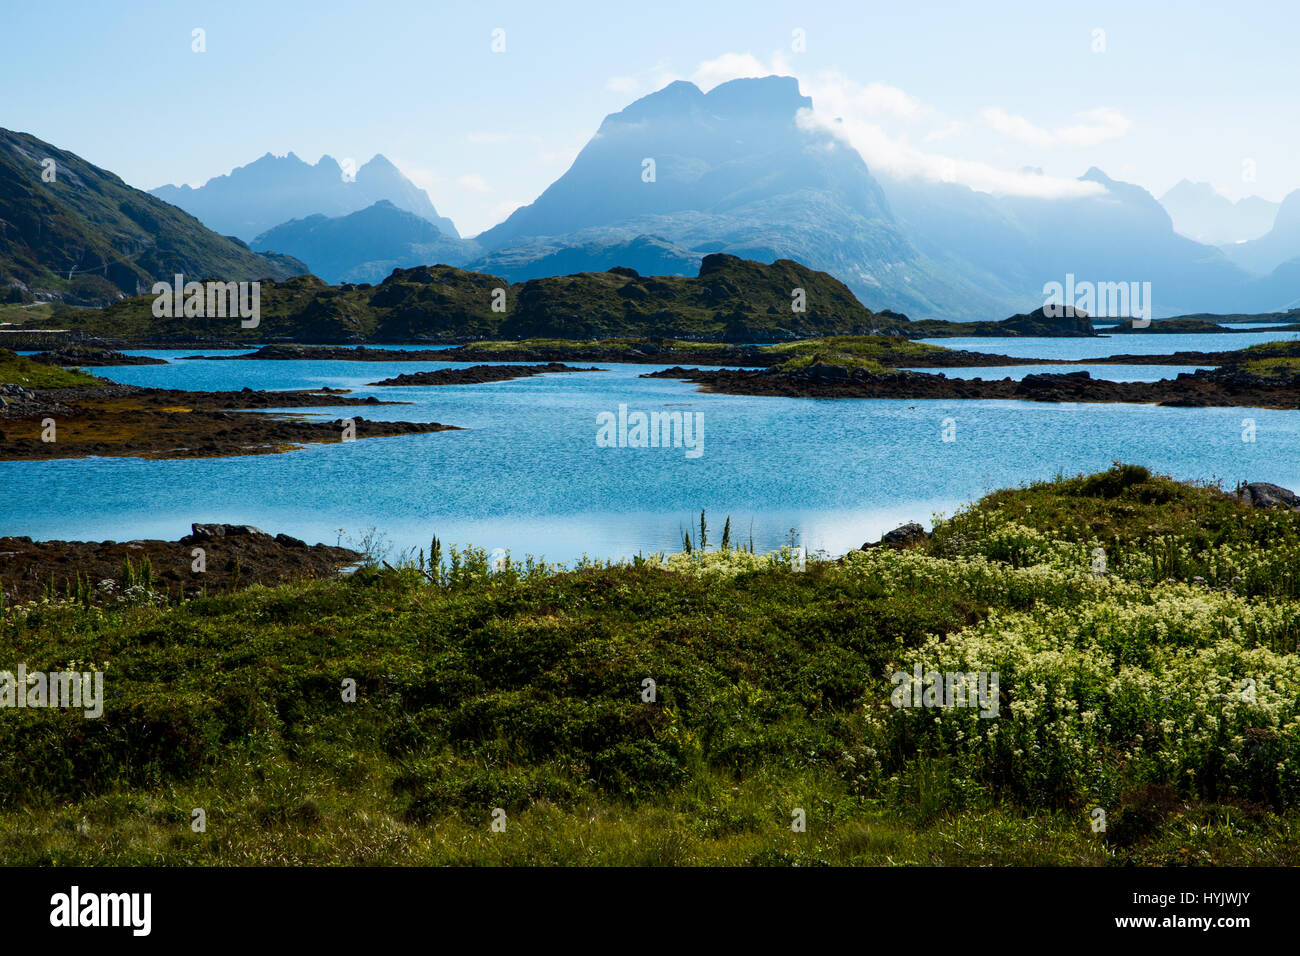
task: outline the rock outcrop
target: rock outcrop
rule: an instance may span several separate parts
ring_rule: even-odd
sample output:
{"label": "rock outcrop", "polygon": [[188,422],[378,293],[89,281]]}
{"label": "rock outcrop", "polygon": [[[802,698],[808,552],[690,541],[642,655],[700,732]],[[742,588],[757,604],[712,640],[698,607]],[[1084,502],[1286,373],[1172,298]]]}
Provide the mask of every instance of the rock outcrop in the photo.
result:
{"label": "rock outcrop", "polygon": [[1246,484],[1237,490],[1236,497],[1243,502],[1257,508],[1282,508],[1293,511],[1300,511],[1300,496],[1281,486],[1265,482],[1254,482]]}

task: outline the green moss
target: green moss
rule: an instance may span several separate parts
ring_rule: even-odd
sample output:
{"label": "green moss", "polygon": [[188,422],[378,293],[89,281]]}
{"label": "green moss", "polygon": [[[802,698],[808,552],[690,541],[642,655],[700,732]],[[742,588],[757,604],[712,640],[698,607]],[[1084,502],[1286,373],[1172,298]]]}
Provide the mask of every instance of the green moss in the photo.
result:
{"label": "green moss", "polygon": [[104,380],[77,369],[67,369],[35,362],[27,357],[17,355],[9,350],[0,348],[0,384],[14,384],[30,388],[51,388],[106,384]]}
{"label": "green moss", "polygon": [[845,368],[856,371],[867,371],[879,374],[887,370],[877,361],[856,355],[839,352],[813,351],[796,357],[783,362],[776,368],[780,371],[791,372],[819,365]]}
{"label": "green moss", "polygon": [[791,354],[805,355],[815,352],[831,352],[868,359],[895,358],[921,358],[950,350],[941,346],[913,341],[897,336],[867,335],[863,336],[834,336],[814,338],[762,347],[761,351],[780,356]]}

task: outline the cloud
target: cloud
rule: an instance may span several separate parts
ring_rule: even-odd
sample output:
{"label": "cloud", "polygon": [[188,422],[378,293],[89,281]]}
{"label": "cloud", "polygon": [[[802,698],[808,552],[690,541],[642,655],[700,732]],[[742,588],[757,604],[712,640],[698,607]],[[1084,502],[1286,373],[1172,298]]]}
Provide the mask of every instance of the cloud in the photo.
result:
{"label": "cloud", "polygon": [[456,181],[458,186],[468,191],[480,194],[487,194],[493,191],[491,187],[482,176],[476,173],[461,175]]}
{"label": "cloud", "polygon": [[924,138],[924,142],[943,142],[960,136],[969,131],[971,127],[969,123],[959,120],[953,120],[927,133]]}
{"label": "cloud", "polygon": [[[800,112],[799,122],[804,128],[825,130],[858,152],[871,169],[880,169],[897,178],[917,177],[959,183],[980,191],[1045,198],[1077,197],[1105,191],[1099,184],[1002,168],[987,162],[932,152],[909,143],[906,132],[886,127],[929,121],[939,124],[922,138],[925,143],[938,143],[953,139],[973,129],[970,121],[946,116],[898,87],[879,81],[857,83],[836,70],[811,74],[798,72],[787,55],[777,50],[765,61],[751,53],[728,53],[701,63],[690,78],[704,90],[733,79],[778,74],[797,76],[802,92],[813,99],[813,110]],[[1132,124],[1119,112],[1102,108],[1076,114],[1076,123],[1053,131],[1042,130],[1026,120],[1001,110],[985,110],[981,117],[1006,135],[1040,145],[1089,146],[1124,134]]]}
{"label": "cloud", "polygon": [[827,131],[858,152],[870,168],[900,179],[921,178],[933,181],[957,183],[979,191],[1047,199],[1069,198],[1105,192],[1100,184],[1003,169],[984,162],[924,151],[892,136],[878,125],[852,116],[840,117],[828,122],[824,116],[814,111],[801,111],[799,122],[804,129]]}
{"label": "cloud", "polygon": [[1088,148],[1125,135],[1132,126],[1131,121],[1118,111],[1103,107],[1076,113],[1074,117],[1076,123],[1051,130],[1038,126],[1022,116],[1009,113],[999,107],[984,109],[980,115],[985,124],[999,134],[1019,142],[1039,148],[1065,147],[1070,148]]}
{"label": "cloud", "polygon": [[773,53],[767,64],[750,53],[726,53],[714,59],[701,63],[690,79],[705,92],[722,83],[739,78],[763,77],[775,74],[791,75],[790,63],[786,55],[778,51]]}
{"label": "cloud", "polygon": [[[1082,196],[1102,192],[1105,188],[1094,183],[1005,169],[982,161],[924,150],[884,127],[884,120],[938,115],[936,111],[920,103],[914,111],[903,107],[914,100],[905,93],[901,97],[872,90],[837,73],[823,73],[801,82],[802,91],[813,98],[814,110],[801,112],[800,123],[804,128],[825,130],[858,151],[870,168],[883,171],[896,178],[917,178],[958,183],[980,191],[1051,199]],[[957,119],[924,138],[928,141],[942,141],[968,129],[969,124]]]}
{"label": "cloud", "polygon": [[862,86],[853,83],[838,73],[822,74],[820,84],[838,84],[844,91],[844,97],[849,109],[858,114],[868,116],[886,116],[906,121],[915,121],[933,113],[932,109],[922,104],[898,87],[878,82],[872,82]]}

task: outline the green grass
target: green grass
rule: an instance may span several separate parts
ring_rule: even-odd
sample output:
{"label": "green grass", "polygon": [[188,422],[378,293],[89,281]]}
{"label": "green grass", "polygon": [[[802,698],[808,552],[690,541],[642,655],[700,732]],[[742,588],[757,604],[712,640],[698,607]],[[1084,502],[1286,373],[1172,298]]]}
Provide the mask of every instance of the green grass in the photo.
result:
{"label": "green grass", "polygon": [[103,380],[78,369],[68,369],[39,363],[0,347],[0,384],[14,384],[30,388],[51,388],[106,384]]}
{"label": "green grass", "polygon": [[1290,357],[1276,357],[1250,361],[1243,363],[1241,367],[1252,374],[1268,377],[1289,377],[1300,373],[1300,357],[1294,356]]}
{"label": "green grass", "polygon": [[796,357],[783,362],[777,368],[782,371],[789,372],[817,366],[828,366],[839,367],[857,371],[867,371],[877,373],[883,373],[887,370],[877,361],[852,354],[837,352],[814,351],[800,354]]}
{"label": "green grass", "polygon": [[899,357],[921,358],[938,353],[951,351],[941,346],[913,341],[895,336],[877,336],[831,336],[765,346],[760,350],[777,355],[795,354],[804,355],[816,352],[833,352],[866,359],[875,359]]}
{"label": "green grass", "polygon": [[766,346],[740,346],[716,342],[699,342],[674,339],[614,338],[587,340],[536,338],[517,341],[477,341],[462,346],[465,351],[486,356],[525,349],[563,357],[578,353],[626,354],[652,346],[661,351],[667,349],[694,352],[717,353],[719,361],[779,365],[793,370],[818,362],[883,371],[880,361],[885,360],[895,364],[908,360],[920,361],[930,356],[950,351],[944,347],[912,341],[897,336],[863,335],[818,337]]}
{"label": "green grass", "polygon": [[577,340],[550,338],[532,338],[516,341],[479,341],[467,343],[462,348],[488,353],[524,349],[548,350],[553,349],[584,351],[617,351],[630,352],[648,344],[669,348],[688,349],[699,351],[725,350],[731,347],[721,343],[691,342],[673,339],[655,340],[640,338],[613,338],[593,340]]}
{"label": "green grass", "polygon": [[[566,571],[524,563],[491,573],[482,550],[454,551],[436,576],[412,567],[169,603],[142,588],[109,604],[49,601],[4,609],[0,622],[4,667],[104,669],[105,715],[97,721],[59,710],[6,711],[0,729],[0,859],[17,864],[1016,864],[1300,864],[1300,600],[1292,570],[1300,564],[1300,515],[1249,510],[1212,488],[1189,487],[1130,467],[998,493],[947,520],[920,550],[875,549],[793,570],[788,553],[696,551],[608,566],[588,561]],[[1000,715],[890,707],[890,675],[921,663],[926,669],[999,672]],[[190,829],[193,808],[206,810],[206,833]],[[1092,832],[1091,812],[1105,809],[1108,831]],[[791,831],[794,810],[805,811],[807,832]],[[506,812],[505,832],[491,830],[493,809]],[[1096,574],[1095,548],[1106,550],[1106,574]],[[646,677],[657,684],[653,703],[641,698]],[[355,703],[340,693],[347,679],[357,682]]]}

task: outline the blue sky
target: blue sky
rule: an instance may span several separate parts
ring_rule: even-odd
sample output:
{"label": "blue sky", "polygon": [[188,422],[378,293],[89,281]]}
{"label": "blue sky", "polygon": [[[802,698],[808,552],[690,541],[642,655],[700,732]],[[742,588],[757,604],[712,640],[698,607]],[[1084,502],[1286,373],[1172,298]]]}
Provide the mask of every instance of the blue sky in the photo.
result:
{"label": "blue sky", "polygon": [[[1041,3],[708,2],[584,3],[277,2],[272,0],[66,2],[55,6],[7,1],[0,12],[0,126],[26,131],[79,154],[144,189],[170,182],[199,183],[270,151],[316,161],[323,153],[362,162],[378,151],[397,163],[467,235],[483,230],[535,196],[566,169],[605,115],[677,77],[710,85],[732,76],[777,71],[798,76],[823,122],[835,117],[870,164],[906,175],[945,176],[985,189],[1069,190],[1069,181],[1092,165],[1160,194],[1182,178],[1210,182],[1233,200],[1253,193],[1276,201],[1300,185],[1300,60],[1294,54],[1300,11],[1295,3]],[[205,30],[206,53],[192,52],[193,29]],[[505,30],[505,53],[492,52],[492,30]],[[1038,179],[1018,174],[1026,165],[1044,170]],[[803,30],[804,50],[795,50],[795,30]]]}

